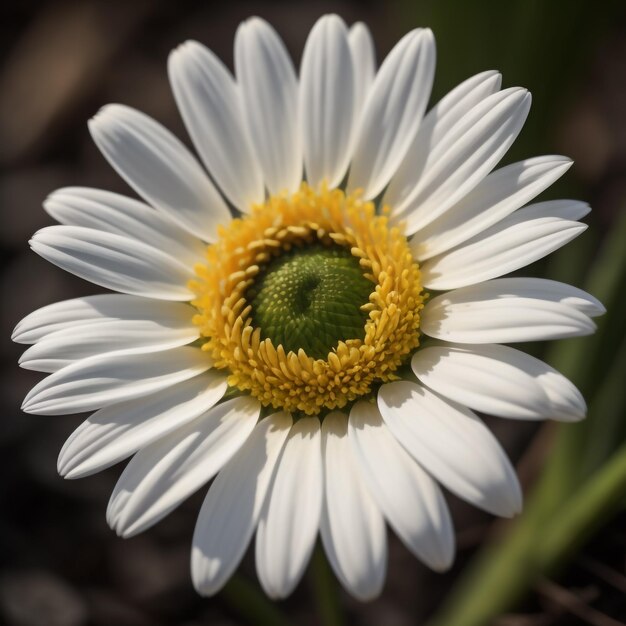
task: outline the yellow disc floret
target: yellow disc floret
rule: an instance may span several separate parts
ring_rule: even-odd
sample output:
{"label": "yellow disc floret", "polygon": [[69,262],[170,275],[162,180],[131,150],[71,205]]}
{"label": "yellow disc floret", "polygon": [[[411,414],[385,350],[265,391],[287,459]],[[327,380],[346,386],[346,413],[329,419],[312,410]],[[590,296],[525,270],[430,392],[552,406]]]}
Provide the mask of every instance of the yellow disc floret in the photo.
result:
{"label": "yellow disc floret", "polygon": [[[340,408],[352,401],[371,392],[374,385],[397,378],[394,373],[419,343],[419,313],[424,304],[419,271],[400,228],[390,226],[385,212],[377,216],[373,202],[363,201],[358,193],[348,195],[338,189],[317,191],[303,183],[298,193],[271,196],[265,204],[253,207],[250,215],[233,221],[219,230],[217,242],[208,246],[205,263],[195,266],[197,277],[189,283],[196,296],[192,303],[198,311],[193,320],[200,328],[204,350],[208,351],[218,368],[227,370],[229,384],[256,397],[266,406],[312,415],[326,409]],[[306,345],[286,350],[282,343],[275,346],[269,333],[256,326],[251,294],[255,293],[255,283],[279,256],[287,254],[297,256],[298,250],[341,246],[353,256],[371,287],[367,301],[354,303],[363,314],[364,327],[357,337],[342,339],[329,348],[326,358],[315,358],[306,352]]]}

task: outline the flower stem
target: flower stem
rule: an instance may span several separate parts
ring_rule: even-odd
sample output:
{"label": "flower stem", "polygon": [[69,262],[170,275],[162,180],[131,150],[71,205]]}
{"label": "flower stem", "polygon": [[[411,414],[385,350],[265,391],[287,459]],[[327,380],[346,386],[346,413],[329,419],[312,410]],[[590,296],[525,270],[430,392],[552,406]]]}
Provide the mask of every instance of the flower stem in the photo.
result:
{"label": "flower stem", "polygon": [[587,482],[571,499],[562,514],[555,518],[554,523],[548,526],[540,542],[540,547],[537,551],[537,561],[540,569],[549,573],[561,563],[562,559],[582,545],[590,536],[608,517],[623,506],[626,495],[626,444],[623,444],[604,465]]}
{"label": "flower stem", "polygon": [[291,626],[285,615],[254,585],[240,575],[233,575],[220,594],[227,603],[248,622],[256,626]]}
{"label": "flower stem", "polygon": [[318,611],[319,623],[325,626],[344,626],[344,621],[341,609],[336,581],[327,561],[324,553],[320,546],[317,545],[312,558],[311,567],[313,590]]}
{"label": "flower stem", "polygon": [[444,609],[428,626],[485,626],[523,595],[526,589],[543,575],[553,573],[568,555],[578,547],[616,510],[622,507],[626,491],[626,444],[613,454],[612,458],[580,489],[548,524],[535,506],[531,514],[521,519],[513,535],[502,546],[490,546],[464,578],[465,582],[446,603]]}

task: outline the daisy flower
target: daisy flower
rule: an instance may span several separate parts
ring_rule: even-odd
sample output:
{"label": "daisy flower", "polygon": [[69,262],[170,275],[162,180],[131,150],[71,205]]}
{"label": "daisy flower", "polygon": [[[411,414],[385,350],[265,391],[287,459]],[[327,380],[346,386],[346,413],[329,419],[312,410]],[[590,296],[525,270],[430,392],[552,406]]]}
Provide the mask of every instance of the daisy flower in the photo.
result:
{"label": "daisy flower", "polygon": [[338,16],[328,14],[315,23],[304,48],[299,78],[278,34],[259,17],[242,22],[235,36],[235,78],[205,46],[189,40],[171,53],[167,69],[177,105],[202,164],[162,124],[119,103],[104,107],[88,124],[101,153],[144,201],[96,189],[69,187],[50,194],[43,207],[61,224],[43,228],[32,237],[31,249],[60,268],[117,293],[73,299],[41,308],[18,323],[13,340],[30,345],[19,362],[24,368],[50,373],[26,395],[24,411],[44,415],[92,412],[61,449],[57,470],[66,478],[84,477],[132,456],[111,495],[106,520],[120,536],[129,537],[149,528],[212,479],[193,536],[191,571],[194,586],[203,596],[217,593],[237,567],[255,533],[256,570],[263,589],[274,599],[288,596],[303,575],[318,533],[332,567],[346,589],[361,600],[377,596],[385,580],[387,550],[386,523],[418,558],[434,570],[448,569],[455,555],[453,526],[440,486],[494,515],[511,516],[521,511],[522,495],[515,473],[500,445],[474,411],[515,419],[577,421],[585,415],[585,402],[576,388],[552,367],[506,344],[590,334],[603,307],[595,298],[571,286],[538,278],[501,278],[561,247],[586,229],[579,221],[590,210],[584,202],[561,200],[527,204],[571,167],[561,155],[530,158],[491,172],[519,134],[530,108],[530,94],[523,88],[501,89],[501,75],[491,70],[467,79],[425,114],[435,70],[435,42],[430,29],[415,29],[401,38],[377,71],[371,35],[361,22],[348,29]]}

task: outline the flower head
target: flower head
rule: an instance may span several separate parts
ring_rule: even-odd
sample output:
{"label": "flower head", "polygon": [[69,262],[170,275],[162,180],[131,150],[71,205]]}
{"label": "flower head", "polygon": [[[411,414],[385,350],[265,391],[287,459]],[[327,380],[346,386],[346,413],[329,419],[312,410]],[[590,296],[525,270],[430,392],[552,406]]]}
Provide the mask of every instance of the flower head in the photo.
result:
{"label": "flower head", "polygon": [[236,79],[206,47],[189,41],[171,53],[168,70],[178,108],[208,174],[182,143],[157,122],[126,106],[108,105],[88,123],[101,153],[146,203],[97,189],[65,188],[52,193],[43,206],[61,224],[41,229],[30,242],[34,251],[65,270],[118,293],[85,297],[50,305],[27,316],[15,329],[14,340],[31,345],[20,360],[21,366],[51,374],[29,392],[23,410],[46,415],[95,411],[70,437],[59,455],[58,470],[66,478],[86,476],[132,456],[111,496],[107,522],[124,538],[150,527],[213,477],[194,533],[191,566],[195,588],[205,596],[217,592],[235,570],[256,531],[256,565],[261,584],[271,597],[288,596],[303,574],[318,532],[335,573],[349,592],[364,600],[379,594],[386,574],[386,521],[415,556],[437,571],[448,568],[455,552],[452,522],[439,485],[492,514],[510,516],[521,510],[521,490],[507,456],[473,410],[509,418],[577,420],[585,416],[585,400],[567,379],[544,363],[504,344],[589,334],[603,308],[593,297],[568,285],[536,278],[500,278],[554,251],[582,232],[587,205],[574,201],[530,202],[569,168],[570,160],[557,156],[533,158],[492,171],[520,132],[530,107],[530,94],[521,88],[500,89],[500,75],[490,71],[468,78],[425,114],[434,74],[435,46],[431,31],[416,28],[400,40],[376,72],[372,40],[364,24],[347,27],[338,16],[321,17],[307,39],[298,78],[279,35],[257,17],[242,23],[235,38]]}
{"label": "flower head", "polygon": [[419,312],[424,305],[418,265],[413,259],[407,242],[398,227],[390,227],[386,215],[376,215],[375,205],[337,189],[315,191],[304,182],[299,192],[270,198],[264,205],[255,206],[251,215],[233,222],[220,233],[220,240],[207,248],[207,261],[196,268],[197,278],[190,284],[197,297],[191,302],[200,312],[193,318],[206,342],[202,346],[213,358],[215,367],[229,371],[229,384],[258,398],[264,406],[315,416],[325,409],[343,408],[351,401],[370,394],[374,385],[397,378],[396,371],[419,343]]}

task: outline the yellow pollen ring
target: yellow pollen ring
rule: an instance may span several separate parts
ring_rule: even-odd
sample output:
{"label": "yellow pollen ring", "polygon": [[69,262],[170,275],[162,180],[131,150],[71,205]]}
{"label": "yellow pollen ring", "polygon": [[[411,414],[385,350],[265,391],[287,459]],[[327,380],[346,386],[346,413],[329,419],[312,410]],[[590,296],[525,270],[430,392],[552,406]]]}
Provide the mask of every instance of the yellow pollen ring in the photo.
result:
{"label": "yellow pollen ring", "polygon": [[[374,204],[362,200],[358,193],[346,194],[338,189],[316,191],[304,182],[297,193],[271,196],[264,205],[253,206],[251,214],[220,228],[217,242],[207,247],[206,262],[195,266],[196,277],[188,285],[197,296],[192,302],[198,312],[192,320],[199,327],[204,343],[202,347],[215,360],[215,367],[229,371],[228,381],[231,386],[249,392],[265,406],[313,415],[324,409],[342,408],[350,402],[371,392],[373,385],[398,378],[394,373],[406,358],[419,344],[419,321],[424,299],[419,269],[399,228],[390,226],[387,214],[376,215]],[[364,338],[339,341],[325,360],[312,358],[303,350],[285,352],[282,345],[274,346],[270,338],[263,338],[263,329],[253,327],[251,307],[244,296],[263,265],[276,256],[296,245],[305,245],[315,242],[344,245],[359,262],[365,277],[372,282],[372,293],[360,309],[368,313]]]}

